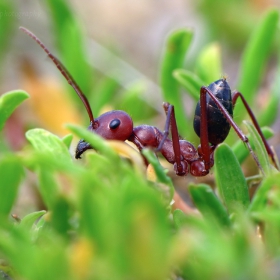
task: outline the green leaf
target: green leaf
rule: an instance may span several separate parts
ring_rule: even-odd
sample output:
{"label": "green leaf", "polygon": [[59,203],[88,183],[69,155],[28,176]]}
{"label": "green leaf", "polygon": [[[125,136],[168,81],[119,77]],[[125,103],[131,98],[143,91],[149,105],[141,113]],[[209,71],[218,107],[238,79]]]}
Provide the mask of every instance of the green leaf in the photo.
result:
{"label": "green leaf", "polygon": [[188,220],[186,215],[182,210],[178,209],[176,209],[175,211],[174,209],[173,216],[173,220],[175,225],[177,229],[180,229],[182,226],[187,225]]}
{"label": "green leaf", "polygon": [[268,202],[269,196],[269,192],[274,188],[279,190],[280,188],[280,173],[276,173],[272,175],[270,175],[263,180],[261,184],[258,188],[252,200],[252,201],[248,210],[249,213],[258,212],[262,211],[264,209]]}
{"label": "green leaf", "polygon": [[[214,229],[216,234],[217,232],[217,226],[213,227],[213,223],[206,221],[205,223],[205,219],[201,219],[200,216],[194,215],[186,215],[182,210],[178,209],[175,209],[173,213],[173,219],[175,227],[178,229],[186,227],[189,231],[191,229],[192,231],[197,229],[199,233],[200,232],[206,233],[207,236],[209,233],[207,230],[210,228]],[[196,235],[192,232],[194,234],[190,234],[195,237]]]}
{"label": "green leaf", "polygon": [[164,99],[175,107],[178,127],[181,132],[185,131],[186,132],[190,126],[186,121],[186,118],[181,98],[180,93],[178,82],[174,79],[173,75],[173,71],[179,68],[182,68],[186,54],[191,42],[194,33],[190,30],[185,29],[181,29],[175,31],[170,34],[167,40],[162,60],[160,78],[160,83],[162,88]]}
{"label": "green leaf", "polygon": [[271,169],[269,160],[268,155],[263,142],[259,134],[254,126],[251,122],[245,121],[244,122],[245,126],[246,125],[251,136],[252,147],[253,146],[254,147],[254,151],[256,154],[263,171],[265,175],[269,175],[271,173]]}
{"label": "green leaf", "polygon": [[227,211],[226,210],[209,185],[203,184],[196,185],[192,184],[190,184],[188,189],[189,189],[190,194],[195,205],[201,213],[206,219],[209,218],[213,218],[219,222],[219,224],[229,226],[230,222]]}
{"label": "green leaf", "polygon": [[14,90],[16,91],[11,91],[4,94],[0,97],[0,130],[2,130],[6,121],[20,103],[21,103],[30,96],[24,91],[20,90]]}
{"label": "green leaf", "polygon": [[249,194],[248,189],[244,175],[238,161],[229,146],[223,143],[219,145],[215,151],[214,155],[215,163],[215,171],[217,184],[219,192],[222,197],[225,204],[230,214],[236,210],[236,207],[242,207],[246,209],[250,202]]}
{"label": "green leaf", "polygon": [[69,223],[71,218],[72,212],[71,206],[68,200],[65,196],[66,195],[59,195],[56,199],[54,204],[52,206],[52,210],[51,223],[54,229],[58,232],[63,236],[66,237],[68,236],[68,232],[70,229],[70,223]]}
{"label": "green leaf", "polygon": [[252,214],[253,219],[257,221],[260,225],[265,225],[262,232],[262,237],[264,241],[265,239],[265,245],[267,254],[276,256],[278,253],[279,248],[280,244],[279,234],[280,230],[280,224],[279,207],[271,209],[267,208],[263,209],[261,212],[253,213]]}
{"label": "green leaf", "polygon": [[21,221],[19,225],[19,227],[24,228],[28,230],[31,230],[35,222],[41,217],[46,214],[46,211],[44,210],[40,211],[39,211],[31,213],[25,216]]}
{"label": "green leaf", "polygon": [[33,146],[35,150],[43,154],[45,154],[51,156],[57,160],[57,161],[68,162],[72,162],[72,160],[69,152],[66,146],[61,139],[57,136],[43,129],[33,129],[26,132],[26,137]]}
{"label": "green leaf", "polygon": [[[265,63],[267,60],[274,38],[277,29],[279,17],[279,12],[274,9],[268,11],[260,23],[255,30],[250,39],[243,54],[242,59],[241,68],[239,72],[239,82],[237,87],[240,92],[244,95],[246,99],[249,104],[253,104],[255,94],[260,85],[262,76],[264,71]],[[239,104],[236,104],[235,113],[237,115],[242,119],[245,113],[241,109]]]}
{"label": "green leaf", "polygon": [[95,133],[93,133],[82,127],[70,124],[69,125],[68,123],[67,128],[82,139],[83,139],[87,142],[93,147],[116,162],[117,163],[120,159],[118,155],[106,141],[100,136]]}
{"label": "green leaf", "polygon": [[62,138],[62,142],[66,145],[67,149],[70,149],[71,144],[73,139],[73,135],[71,134],[69,134],[67,135]]}
{"label": "green leaf", "polygon": [[[247,147],[245,147],[244,143],[240,140],[239,140],[231,147],[240,164],[244,162],[244,161],[247,157],[249,155],[249,151]],[[270,139],[274,134],[272,130],[268,127],[264,127],[260,129],[263,132],[265,139]],[[253,150],[254,149],[253,142],[251,139],[252,138],[250,134],[247,134],[249,135],[245,135],[248,137],[249,141],[252,145]]]}
{"label": "green leaf", "polygon": [[275,80],[272,87],[271,92],[269,95],[268,99],[268,103],[261,113],[261,114],[258,118],[259,124],[262,125],[271,125],[276,119],[278,114],[280,101],[280,89],[279,91],[280,85],[280,50],[278,50],[278,60],[277,71],[274,78]]}
{"label": "green leaf", "polygon": [[8,216],[13,206],[17,196],[18,192],[19,185],[23,174],[23,168],[21,163],[19,159],[11,156],[8,156],[0,160],[0,179],[1,177],[0,186],[0,217]]}
{"label": "green leaf", "polygon": [[196,101],[198,101],[200,97],[200,88],[206,83],[201,80],[199,76],[188,70],[182,69],[178,69],[173,72],[173,74],[174,78],[182,85],[190,96]]}
{"label": "green leaf", "polygon": [[47,209],[52,209],[54,206],[58,196],[59,196],[60,192],[60,191],[57,179],[56,179],[54,171],[48,168],[41,167],[37,172],[38,174],[39,182],[38,186],[42,199],[47,207]]}
{"label": "green leaf", "polygon": [[[196,62],[196,71],[199,77],[208,84],[210,84],[217,80],[222,75],[221,56],[221,52],[219,44],[215,43],[210,43],[212,44],[207,45],[201,52]],[[203,85],[205,84],[201,84],[201,86]]]}
{"label": "green leaf", "polygon": [[174,193],[174,187],[171,179],[166,173],[160,163],[158,159],[155,155],[152,150],[148,149],[143,149],[142,152],[149,162],[153,167],[155,171],[158,181],[168,186],[169,188],[169,199],[170,201],[173,199]]}

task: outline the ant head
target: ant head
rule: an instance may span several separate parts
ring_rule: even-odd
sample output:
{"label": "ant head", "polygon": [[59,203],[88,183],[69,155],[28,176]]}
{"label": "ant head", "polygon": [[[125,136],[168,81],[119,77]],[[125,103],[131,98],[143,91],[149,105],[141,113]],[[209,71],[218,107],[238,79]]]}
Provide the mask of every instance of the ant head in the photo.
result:
{"label": "ant head", "polygon": [[118,140],[123,141],[127,140],[132,133],[133,129],[133,123],[131,118],[126,112],[122,111],[112,111],[105,113],[95,119],[94,123],[90,125],[88,129],[99,135],[104,138],[110,140]]}
{"label": "ant head", "polygon": [[[97,118],[91,123],[87,129],[99,135],[105,139],[110,140],[115,140],[124,141],[128,139],[131,135],[133,131],[133,122],[130,116],[126,112],[122,111],[111,111],[103,114]],[[85,151],[89,149],[93,149],[93,147],[88,143],[82,139],[79,142],[76,149],[75,159],[81,158],[81,156]]]}

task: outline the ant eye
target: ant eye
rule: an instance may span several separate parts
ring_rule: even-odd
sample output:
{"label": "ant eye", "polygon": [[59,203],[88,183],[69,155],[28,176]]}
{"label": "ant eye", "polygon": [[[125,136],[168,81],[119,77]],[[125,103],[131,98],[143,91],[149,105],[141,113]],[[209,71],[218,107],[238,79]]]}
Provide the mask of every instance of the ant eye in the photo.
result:
{"label": "ant eye", "polygon": [[122,122],[118,119],[113,119],[110,123],[109,125],[110,129],[114,129],[118,128],[121,123]]}

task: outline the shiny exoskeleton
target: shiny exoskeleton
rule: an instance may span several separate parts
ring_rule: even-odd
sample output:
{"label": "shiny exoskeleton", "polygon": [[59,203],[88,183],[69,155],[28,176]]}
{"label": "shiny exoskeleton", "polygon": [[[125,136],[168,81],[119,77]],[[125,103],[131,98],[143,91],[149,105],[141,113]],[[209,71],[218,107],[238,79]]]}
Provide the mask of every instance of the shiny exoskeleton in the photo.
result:
{"label": "shiny exoskeleton", "polygon": [[[231,125],[230,124],[225,116],[218,107],[210,96],[206,93],[207,113],[207,121],[208,137],[209,143],[214,144],[212,145],[217,145],[223,142],[226,138],[230,130]],[[232,101],[231,90],[225,78],[219,80],[214,82],[209,85],[208,88],[215,96],[230,115],[233,118],[233,105]],[[201,123],[200,119],[201,113],[201,106],[199,101],[196,107],[195,112],[194,122],[193,124],[195,132],[200,138],[200,129]]]}
{"label": "shiny exoskeleton", "polygon": [[[180,140],[176,122],[174,107],[168,103],[163,104],[167,116],[164,132],[153,126],[141,125],[134,128],[132,118],[124,111],[111,111],[103,114],[97,118],[94,118],[90,105],[86,97],[65,68],[59,61],[31,31],[21,27],[21,30],[26,33],[38,43],[52,60],[59,70],[76,92],[82,101],[89,115],[90,123],[88,129],[106,139],[125,141],[127,140],[135,144],[139,151],[146,147],[150,147],[161,153],[166,159],[166,160],[174,165],[174,169],[177,175],[182,176],[190,173],[194,176],[205,176],[213,165],[213,153],[217,145],[223,142],[227,136],[231,126],[235,130],[240,139],[246,144],[257,164],[260,167],[258,160],[251,148],[248,139],[242,132],[232,119],[234,106],[238,97],[240,97],[264,143],[268,153],[275,164],[274,155],[263,135],[252,111],[241,93],[235,92],[232,96],[231,91],[226,79],[221,79],[211,84],[207,87],[201,87],[200,94],[200,100],[196,108],[194,122],[194,128],[197,134],[200,138],[200,144],[197,150],[192,144],[185,140]],[[92,148],[89,143],[82,139],[77,145],[75,157],[78,159],[87,150]],[[167,137],[171,130],[171,139]]]}

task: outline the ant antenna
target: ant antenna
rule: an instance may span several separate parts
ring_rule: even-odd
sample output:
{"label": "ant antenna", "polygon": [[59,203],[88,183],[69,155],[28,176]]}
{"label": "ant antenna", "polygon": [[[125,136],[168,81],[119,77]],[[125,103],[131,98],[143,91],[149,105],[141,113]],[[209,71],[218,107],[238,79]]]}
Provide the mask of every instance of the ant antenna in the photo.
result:
{"label": "ant antenna", "polygon": [[92,126],[95,123],[92,111],[89,103],[88,100],[82,91],[72,77],[63,64],[53,55],[41,41],[38,37],[29,30],[23,27],[18,28],[28,35],[37,42],[39,46],[43,49],[48,56],[54,63],[61,73],[72,87],[78,95],[82,101],[86,109]]}

